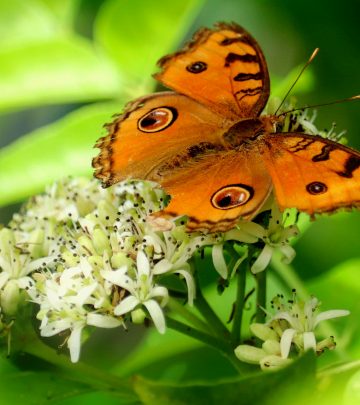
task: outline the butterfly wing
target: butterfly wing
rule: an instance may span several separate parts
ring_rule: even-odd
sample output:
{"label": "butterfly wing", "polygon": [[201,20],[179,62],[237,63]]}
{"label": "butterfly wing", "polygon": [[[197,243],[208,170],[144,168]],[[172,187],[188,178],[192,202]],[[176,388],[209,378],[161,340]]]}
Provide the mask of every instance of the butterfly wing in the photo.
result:
{"label": "butterfly wing", "polygon": [[162,70],[154,76],[166,86],[190,97],[202,103],[223,116],[235,121],[241,118],[249,118],[258,116],[266,104],[269,94],[269,76],[264,56],[258,44],[250,34],[238,25],[220,23],[213,29],[203,29],[197,32],[192,40],[183,50],[162,58],[158,63]]}
{"label": "butterfly wing", "polygon": [[360,153],[330,140],[321,137],[294,133],[286,133],[282,134],[274,134],[266,136],[263,154],[266,166],[272,178],[276,196],[280,208],[296,208],[301,211],[311,214],[334,211],[339,208],[360,206]]}
{"label": "butterfly wing", "polygon": [[161,183],[164,188],[171,196],[170,204],[162,211],[153,215],[163,217],[175,217],[181,215],[188,215],[187,229],[191,231],[196,230],[206,230],[212,232],[225,231],[233,227],[240,217],[247,219],[253,218],[262,206],[271,191],[271,179],[260,156],[244,149],[240,151],[225,151],[217,153],[189,164],[170,173]]}
{"label": "butterfly wing", "polygon": [[95,176],[107,186],[128,178],[157,181],[161,183],[164,176],[175,169],[183,166],[199,157],[214,153],[224,148],[221,135],[229,125],[225,120],[195,101],[185,96],[170,92],[163,92],[141,98],[129,104],[122,115],[116,118],[114,122],[108,125],[108,135],[99,139],[96,145],[101,150],[99,155],[93,159],[93,165],[95,169]]}

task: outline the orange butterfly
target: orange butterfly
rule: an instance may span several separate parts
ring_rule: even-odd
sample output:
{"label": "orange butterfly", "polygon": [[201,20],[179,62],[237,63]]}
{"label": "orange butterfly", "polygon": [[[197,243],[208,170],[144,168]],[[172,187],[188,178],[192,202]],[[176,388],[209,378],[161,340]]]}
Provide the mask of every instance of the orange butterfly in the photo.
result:
{"label": "orange butterfly", "polygon": [[203,29],[197,32],[192,41],[182,50],[159,60],[161,71],[154,78],[176,91],[152,94],[138,99],[127,105],[124,113],[108,126],[109,134],[99,139],[96,145],[102,151],[93,161],[96,176],[107,186],[128,178],[156,181],[171,195],[170,204],[163,210],[153,215],[160,217],[188,216],[187,230],[224,231],[234,226],[239,218],[252,219],[259,211],[274,187],[279,208],[294,208],[310,214],[333,211],[341,207],[360,207],[360,153],[325,138],[298,133],[273,133],[273,123],[279,120],[276,116],[259,116],[268,101],[270,88],[268,71],[264,56],[258,44],[250,34],[238,25],[220,23],[213,29]]}

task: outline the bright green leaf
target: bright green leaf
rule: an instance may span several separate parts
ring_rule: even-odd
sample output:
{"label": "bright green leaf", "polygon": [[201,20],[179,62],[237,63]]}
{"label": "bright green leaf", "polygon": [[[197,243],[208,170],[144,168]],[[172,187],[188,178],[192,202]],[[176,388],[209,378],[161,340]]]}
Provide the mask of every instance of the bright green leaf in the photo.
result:
{"label": "bright green leaf", "polygon": [[151,82],[151,74],[156,71],[155,63],[158,59],[176,48],[196,16],[203,2],[202,0],[173,0],[166,3],[158,2],[149,2],[145,0],[127,0],[121,1],[113,0],[105,3],[98,15],[95,25],[95,37],[108,53],[116,62],[121,72],[125,73],[134,83],[148,89]]}
{"label": "bright green leaf", "polygon": [[357,371],[352,377],[349,381],[347,386],[346,389],[344,397],[344,405],[358,405],[360,402],[360,371]]}
{"label": "bright green leaf", "polygon": [[103,124],[112,120],[111,116],[116,112],[121,111],[123,107],[121,103],[97,104],[84,107],[68,115],[55,123],[35,131],[22,138],[0,151],[0,162],[1,172],[6,175],[0,175],[0,205],[18,201],[35,193],[43,191],[45,185],[65,176],[70,175],[85,175],[92,176],[91,159],[97,152],[92,148],[96,140],[106,132],[102,128]]}
{"label": "bright green leaf", "polygon": [[22,108],[44,104],[65,103],[115,97],[119,91],[119,76],[114,70],[111,64],[97,53],[88,41],[79,37],[70,37],[49,40],[8,49],[0,51],[0,111]]}
{"label": "bright green leaf", "polygon": [[0,51],[6,47],[15,46],[22,46],[26,43],[37,41],[44,41],[55,35],[59,30],[54,16],[50,11],[41,1],[35,0],[18,0],[4,1],[0,1]]}
{"label": "bright green leaf", "polygon": [[67,29],[71,28],[73,21],[79,6],[81,0],[39,0],[51,11],[62,24],[62,29]]}

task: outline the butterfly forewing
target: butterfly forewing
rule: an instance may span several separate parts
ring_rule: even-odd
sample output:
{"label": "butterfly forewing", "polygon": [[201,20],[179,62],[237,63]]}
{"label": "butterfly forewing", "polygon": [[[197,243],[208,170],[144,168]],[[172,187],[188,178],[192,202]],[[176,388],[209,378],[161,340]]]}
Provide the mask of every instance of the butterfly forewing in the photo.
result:
{"label": "butterfly forewing", "polygon": [[194,37],[193,41],[181,51],[163,58],[159,62],[162,71],[154,76],[166,86],[197,100],[216,112],[235,121],[244,118],[254,117],[260,114],[266,104],[269,94],[269,80],[266,62],[262,52],[256,41],[242,28],[235,24],[218,24],[215,29],[202,29]]}
{"label": "butterfly forewing", "polygon": [[107,186],[128,178],[153,180],[162,183],[167,174],[178,168],[188,164],[190,160],[194,163],[199,158],[213,153],[223,148],[221,135],[230,124],[224,119],[197,102],[185,96],[171,92],[163,92],[141,98],[128,105],[124,113],[107,126],[109,134],[99,140],[96,146],[100,148],[101,152],[93,161],[96,176]]}

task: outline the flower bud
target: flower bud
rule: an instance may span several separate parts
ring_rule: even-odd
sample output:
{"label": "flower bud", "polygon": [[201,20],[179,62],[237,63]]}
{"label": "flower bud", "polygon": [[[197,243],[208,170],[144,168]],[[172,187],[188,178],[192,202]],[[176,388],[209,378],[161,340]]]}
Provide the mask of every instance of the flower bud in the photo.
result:
{"label": "flower bud", "polygon": [[136,309],[131,312],[131,318],[133,323],[136,324],[143,324],[146,317],[146,313],[145,312],[142,308],[138,308],[140,309]]}
{"label": "flower bud", "polygon": [[2,312],[3,312],[7,315],[13,315],[16,313],[20,299],[20,292],[16,280],[9,280],[8,282],[1,293],[1,295],[0,299]]}
{"label": "flower bud", "polygon": [[259,363],[263,357],[267,356],[267,353],[262,349],[253,346],[247,345],[239,345],[235,350],[235,354],[239,360],[252,364],[259,364]]}
{"label": "flower bud", "polygon": [[281,351],[280,346],[280,342],[277,340],[268,339],[263,343],[262,348],[267,352],[265,353],[276,355],[280,355]]}
{"label": "flower bud", "polygon": [[275,331],[267,325],[258,323],[254,323],[250,325],[250,330],[255,336],[264,341],[271,339],[272,340],[277,340],[280,338],[279,337]]}
{"label": "flower bud", "polygon": [[109,256],[111,254],[111,250],[109,241],[106,234],[102,229],[98,228],[96,228],[93,233],[93,244],[98,254],[102,255],[105,251],[106,251]]}
{"label": "flower bud", "polygon": [[284,367],[288,365],[292,362],[292,361],[293,360],[288,358],[284,359],[279,356],[273,355],[270,355],[263,357],[260,362],[260,366],[262,370],[275,370]]}

